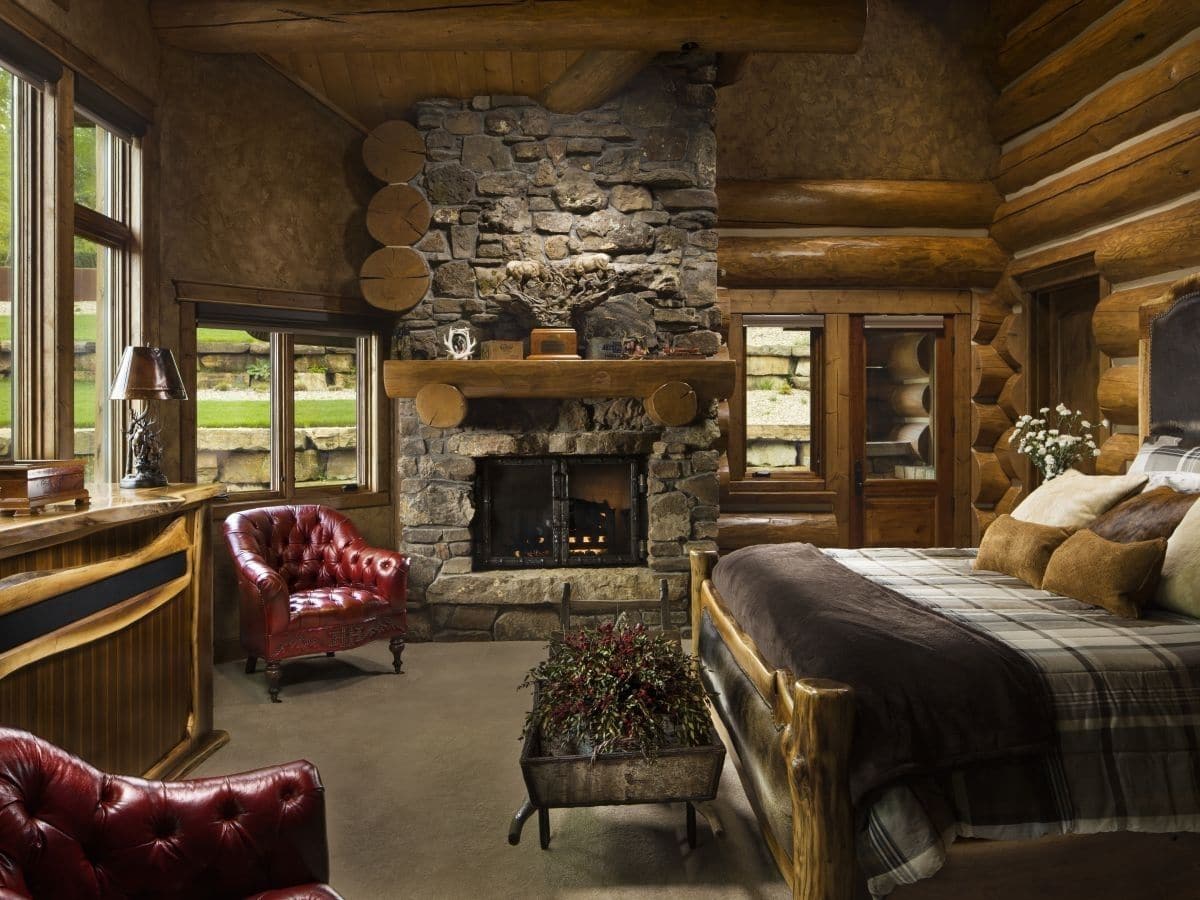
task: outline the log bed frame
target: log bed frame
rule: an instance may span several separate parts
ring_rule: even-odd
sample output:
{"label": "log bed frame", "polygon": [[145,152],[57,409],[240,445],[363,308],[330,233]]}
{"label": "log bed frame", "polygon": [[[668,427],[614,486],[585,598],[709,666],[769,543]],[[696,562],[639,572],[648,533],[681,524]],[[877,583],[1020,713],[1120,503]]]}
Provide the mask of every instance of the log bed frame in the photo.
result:
{"label": "log bed frame", "polygon": [[[732,754],[766,842],[796,900],[856,900],[868,896],[856,863],[853,808],[850,800],[847,763],[854,724],[854,691],[846,684],[769,667],[753,641],[736,623],[710,578],[718,557],[715,551],[690,552],[692,642],[710,688],[761,703],[760,715],[769,715],[775,732],[765,753],[736,737],[742,727],[718,696],[713,715]],[[947,900],[969,896],[976,900],[1007,900],[1029,896],[1033,884],[1038,895],[1070,900],[1141,897],[1150,885],[1157,896],[1193,896],[1200,879],[1200,834],[1116,833],[1058,836],[1026,841],[958,840],[950,850],[944,868],[934,877],[893,891],[894,900]],[[1165,298],[1141,307],[1140,438],[1154,431],[1149,374],[1151,339],[1164,340],[1165,335],[1152,330],[1153,324],[1178,304],[1200,316],[1200,278],[1178,283]],[[778,787],[784,774],[790,800],[790,837],[765,813],[772,769]],[[1200,348],[1192,337],[1190,350],[1196,364],[1190,370],[1200,371]],[[1172,381],[1193,392],[1187,378]]]}

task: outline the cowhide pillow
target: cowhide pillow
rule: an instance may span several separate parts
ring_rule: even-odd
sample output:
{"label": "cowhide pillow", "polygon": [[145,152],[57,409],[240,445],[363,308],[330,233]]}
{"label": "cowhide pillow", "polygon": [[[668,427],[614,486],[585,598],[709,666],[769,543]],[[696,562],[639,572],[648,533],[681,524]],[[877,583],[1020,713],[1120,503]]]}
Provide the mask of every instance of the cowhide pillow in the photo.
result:
{"label": "cowhide pillow", "polygon": [[1088,527],[1090,531],[1107,540],[1122,543],[1151,540],[1158,538],[1169,538],[1183,520],[1194,503],[1200,500],[1200,494],[1176,491],[1170,487],[1162,486],[1136,495],[1120,503],[1093,521]]}

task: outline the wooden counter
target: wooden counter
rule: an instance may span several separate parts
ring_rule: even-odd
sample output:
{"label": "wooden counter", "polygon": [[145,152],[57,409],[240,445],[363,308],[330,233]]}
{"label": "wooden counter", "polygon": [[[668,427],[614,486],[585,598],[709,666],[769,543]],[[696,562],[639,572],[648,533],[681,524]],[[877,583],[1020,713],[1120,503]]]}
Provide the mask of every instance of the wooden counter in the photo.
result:
{"label": "wooden counter", "polygon": [[88,508],[52,507],[35,516],[0,518],[0,723],[34,732],[107,771],[159,778],[180,777],[226,742],[229,735],[213,729],[211,573],[208,520],[211,500],[223,491],[222,485],[171,485],[161,488],[125,492],[115,485],[87,485],[93,501]]}

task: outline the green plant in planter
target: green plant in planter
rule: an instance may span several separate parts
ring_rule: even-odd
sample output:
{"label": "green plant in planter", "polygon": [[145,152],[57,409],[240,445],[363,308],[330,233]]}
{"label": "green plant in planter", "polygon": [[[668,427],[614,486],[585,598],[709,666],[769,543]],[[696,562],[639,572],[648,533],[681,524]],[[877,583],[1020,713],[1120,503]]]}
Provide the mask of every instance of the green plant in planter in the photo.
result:
{"label": "green plant in planter", "polygon": [[544,753],[554,756],[593,754],[622,751],[639,751],[647,755],[664,748],[700,746],[709,743],[711,724],[696,660],[685,654],[677,641],[649,630],[644,624],[628,624],[622,617],[594,628],[569,630],[546,658],[527,674],[521,687],[537,686],[536,703],[527,717],[525,735],[539,733]]}

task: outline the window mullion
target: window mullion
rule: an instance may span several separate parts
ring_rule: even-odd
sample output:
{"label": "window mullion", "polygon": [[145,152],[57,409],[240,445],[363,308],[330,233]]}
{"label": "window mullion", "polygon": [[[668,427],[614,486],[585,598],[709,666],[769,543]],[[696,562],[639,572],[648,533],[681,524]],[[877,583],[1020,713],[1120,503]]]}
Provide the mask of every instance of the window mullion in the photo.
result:
{"label": "window mullion", "polygon": [[274,460],[273,473],[273,485],[285,498],[292,499],[295,493],[294,432],[295,411],[294,404],[294,336],[289,333],[273,332],[272,337],[273,350],[272,359],[272,455]]}

